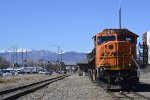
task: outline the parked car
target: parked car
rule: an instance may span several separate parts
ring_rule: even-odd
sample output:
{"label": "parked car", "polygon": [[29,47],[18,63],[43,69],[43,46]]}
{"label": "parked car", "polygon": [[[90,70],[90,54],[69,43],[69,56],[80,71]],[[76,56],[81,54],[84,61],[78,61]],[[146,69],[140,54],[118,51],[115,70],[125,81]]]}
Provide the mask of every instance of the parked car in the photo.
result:
{"label": "parked car", "polygon": [[24,74],[26,73],[22,70],[18,71],[18,74]]}
{"label": "parked car", "polygon": [[52,73],[52,71],[48,71],[47,70],[46,75],[51,75]]}
{"label": "parked car", "polygon": [[0,76],[3,76],[3,72],[1,70],[0,72]]}
{"label": "parked car", "polygon": [[66,74],[67,72],[63,70],[58,72],[60,73],[58,74]]}
{"label": "parked car", "polygon": [[31,67],[25,67],[23,71],[26,73],[31,74],[33,73],[33,69],[35,68]]}
{"label": "parked car", "polygon": [[39,74],[51,75],[52,73],[52,71],[39,71]]}
{"label": "parked car", "polygon": [[3,74],[3,76],[7,76],[12,75],[11,70],[4,70],[6,69],[2,70]]}
{"label": "parked car", "polygon": [[46,71],[39,71],[39,74],[46,74]]}
{"label": "parked car", "polygon": [[12,75],[18,75],[18,72],[15,70],[11,70]]}

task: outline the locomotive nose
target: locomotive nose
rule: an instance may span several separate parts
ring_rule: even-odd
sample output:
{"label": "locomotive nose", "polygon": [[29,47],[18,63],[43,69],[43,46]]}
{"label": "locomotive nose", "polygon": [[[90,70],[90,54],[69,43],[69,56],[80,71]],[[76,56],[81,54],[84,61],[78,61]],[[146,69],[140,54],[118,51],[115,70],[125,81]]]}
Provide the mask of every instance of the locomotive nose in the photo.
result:
{"label": "locomotive nose", "polygon": [[128,42],[124,41],[121,41],[117,42],[112,42],[108,43],[103,47],[107,50],[104,51],[108,53],[105,55],[106,59],[106,61],[102,64],[106,65],[108,62],[111,66],[115,66],[122,67],[129,66],[133,65],[132,57],[132,53],[133,55],[135,51],[135,47],[131,44]]}
{"label": "locomotive nose", "polygon": [[117,65],[120,66],[122,65],[124,67],[125,66],[129,66],[133,65],[132,56],[136,56],[134,55],[133,55],[135,51],[135,47],[131,44],[128,42],[118,42],[117,47],[118,47],[117,50],[118,54],[119,52],[117,60]]}

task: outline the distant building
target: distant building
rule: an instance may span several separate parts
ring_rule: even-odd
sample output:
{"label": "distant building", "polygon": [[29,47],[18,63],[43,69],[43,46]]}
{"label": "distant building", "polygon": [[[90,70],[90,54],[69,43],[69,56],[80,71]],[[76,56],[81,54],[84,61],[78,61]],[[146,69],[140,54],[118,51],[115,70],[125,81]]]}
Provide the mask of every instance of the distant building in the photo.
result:
{"label": "distant building", "polygon": [[79,76],[88,76],[88,60],[87,60],[77,63],[78,67],[78,72]]}
{"label": "distant building", "polygon": [[142,38],[143,42],[141,44],[140,42],[138,46],[139,54],[138,56],[140,57],[138,57],[141,65],[141,67],[145,67],[146,65],[150,64],[150,48],[149,50],[150,46],[150,31],[144,33]]}

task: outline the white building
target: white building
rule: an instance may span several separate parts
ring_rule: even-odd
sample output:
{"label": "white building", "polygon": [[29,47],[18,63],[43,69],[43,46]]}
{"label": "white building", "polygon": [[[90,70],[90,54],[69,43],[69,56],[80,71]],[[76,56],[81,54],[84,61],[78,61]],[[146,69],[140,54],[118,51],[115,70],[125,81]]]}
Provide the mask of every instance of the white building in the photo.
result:
{"label": "white building", "polygon": [[142,65],[145,65],[150,64],[150,48],[149,50],[150,46],[150,31],[149,31],[143,34],[143,43],[139,43],[138,50],[139,48],[139,58],[141,62]]}
{"label": "white building", "polygon": [[148,41],[146,41],[148,49],[148,64],[150,64],[150,48],[149,50],[150,46],[150,31],[148,31],[147,34],[147,39],[146,40]]}

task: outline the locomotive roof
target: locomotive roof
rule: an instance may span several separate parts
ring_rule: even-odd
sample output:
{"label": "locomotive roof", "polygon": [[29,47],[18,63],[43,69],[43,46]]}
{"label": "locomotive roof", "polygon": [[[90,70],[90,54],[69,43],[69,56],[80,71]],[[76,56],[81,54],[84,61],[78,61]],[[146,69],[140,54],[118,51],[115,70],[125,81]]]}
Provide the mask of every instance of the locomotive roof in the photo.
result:
{"label": "locomotive roof", "polygon": [[[115,33],[116,34],[121,34],[130,33],[136,35],[138,38],[139,36],[138,35],[132,32],[127,29],[104,29],[103,32],[109,34]],[[99,32],[99,34],[100,34],[100,33]]]}
{"label": "locomotive roof", "polygon": [[[136,37],[140,37],[138,35],[132,32],[127,29],[104,29],[103,31],[97,34],[97,35],[100,34],[105,34],[103,33],[112,34],[112,33],[119,34],[123,34],[128,33],[138,36]],[[96,35],[92,37],[93,38],[97,37],[96,36]]]}

